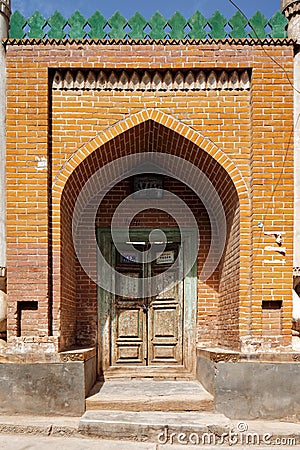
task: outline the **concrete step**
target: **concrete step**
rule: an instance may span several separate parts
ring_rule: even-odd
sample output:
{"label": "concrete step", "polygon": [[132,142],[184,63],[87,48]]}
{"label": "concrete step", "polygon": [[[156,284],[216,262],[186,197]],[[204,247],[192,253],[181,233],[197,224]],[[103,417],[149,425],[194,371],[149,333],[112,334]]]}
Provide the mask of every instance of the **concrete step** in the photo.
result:
{"label": "concrete step", "polygon": [[79,427],[79,432],[83,435],[96,437],[104,439],[134,440],[142,442],[145,441],[163,444],[170,443],[172,439],[174,443],[181,433],[198,435],[200,437],[207,433],[211,436],[219,437],[228,433],[232,428],[232,424],[230,420],[221,414],[202,412],[139,412],[117,411],[97,410],[99,411],[86,411],[80,420]]}
{"label": "concrete step", "polygon": [[182,381],[160,381],[138,380],[131,380],[129,381],[109,381],[102,383],[97,383],[86,400],[86,410],[115,410],[140,412],[145,411],[159,411],[163,412],[172,411],[199,411],[213,412],[213,398],[198,382]]}
{"label": "concrete step", "polygon": [[[299,418],[292,422],[253,420],[229,422],[223,415],[207,413],[125,413],[120,414],[116,411],[99,411],[95,417],[96,411],[90,411],[81,418],[61,416],[12,416],[0,415],[0,448],[14,450],[27,448],[34,449],[73,449],[87,450],[96,449],[106,450],[122,449],[166,450],[193,449],[197,448],[206,449],[219,448],[225,450],[238,448],[256,450],[275,448],[280,449],[289,448],[300,449],[300,427]],[[93,429],[99,419],[107,423],[102,428],[102,434],[109,434],[109,440],[103,441],[97,431],[89,438],[89,427]],[[222,430],[232,429],[232,440],[224,438],[226,445],[221,444]],[[179,430],[178,422],[186,436],[172,435],[172,430]],[[116,432],[116,420],[120,422],[126,433]],[[134,435],[134,430],[128,431],[128,423],[131,419],[138,434]],[[251,443],[257,443],[257,436],[260,436],[259,445],[252,445]],[[125,436],[124,440],[117,440],[118,436]],[[146,433],[150,429],[152,434],[148,437]],[[34,438],[39,440],[34,443],[29,440]],[[178,419],[175,424],[174,415]],[[205,430],[205,434],[201,434],[201,430]],[[236,444],[237,434],[239,444]],[[200,432],[197,424],[201,425]],[[150,426],[158,428],[153,430]],[[198,430],[199,436],[195,435]],[[213,445],[215,440],[217,446]],[[199,441],[199,446],[195,444]],[[207,444],[211,442],[212,446]],[[188,432],[192,429],[192,433]]]}

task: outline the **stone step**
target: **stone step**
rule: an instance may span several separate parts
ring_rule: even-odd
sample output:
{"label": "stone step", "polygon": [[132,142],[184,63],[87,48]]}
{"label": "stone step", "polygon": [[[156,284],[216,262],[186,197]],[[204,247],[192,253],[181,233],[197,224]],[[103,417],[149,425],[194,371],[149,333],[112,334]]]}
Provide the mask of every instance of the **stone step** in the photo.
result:
{"label": "stone step", "polygon": [[133,381],[110,381],[103,383],[97,383],[92,391],[90,396],[86,399],[86,410],[115,410],[139,412],[146,411],[160,411],[164,412],[171,411],[203,411],[212,412],[214,405],[213,398],[198,382],[180,381],[163,381],[135,380]]}
{"label": "stone step", "polygon": [[213,443],[213,439],[220,439],[221,436],[227,434],[233,428],[230,420],[221,414],[202,412],[139,412],[117,411],[98,410],[96,411],[86,411],[80,420],[79,427],[79,432],[83,435],[96,437],[104,439],[110,439],[144,441],[153,442],[163,444],[176,442],[182,433],[197,439],[196,434],[201,440],[203,435]]}

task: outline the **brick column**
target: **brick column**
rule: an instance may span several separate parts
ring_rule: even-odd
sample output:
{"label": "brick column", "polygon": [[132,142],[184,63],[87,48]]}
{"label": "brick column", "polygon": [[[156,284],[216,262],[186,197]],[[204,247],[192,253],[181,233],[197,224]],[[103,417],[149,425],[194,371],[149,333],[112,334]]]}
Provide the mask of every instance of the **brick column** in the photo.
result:
{"label": "brick column", "polygon": [[[299,275],[300,261],[300,53],[297,46],[295,47],[294,68],[294,147],[294,189],[295,187],[294,198],[295,205],[294,214],[294,258],[295,276],[294,285],[298,284],[300,279]],[[285,15],[289,22],[288,29],[288,37],[289,37],[300,43],[300,1],[281,0],[281,10]]]}
{"label": "brick column", "polygon": [[2,43],[2,39],[8,37],[10,10],[10,0],[0,0],[0,338],[6,336],[6,319],[7,315],[6,286],[6,199],[6,146],[6,53],[4,45]]}
{"label": "brick column", "polygon": [[35,353],[56,351],[55,338],[49,335],[49,297],[51,293],[49,286],[49,220],[48,209],[49,195],[49,122],[48,73],[47,60],[42,48],[28,44],[20,53],[15,46],[8,46],[7,71],[8,75],[7,110],[8,129],[7,136],[7,264],[8,268],[7,285],[9,298],[8,307],[8,345],[11,352]]}
{"label": "brick column", "polygon": [[[262,52],[256,60],[253,70],[252,85],[252,149],[251,154],[252,232],[252,341],[247,350],[267,350],[271,348],[283,346],[288,347],[291,343],[292,285],[293,244],[292,240],[293,224],[293,145],[292,141],[293,131],[292,113],[293,105],[293,93],[288,77],[293,83],[292,47],[283,47],[281,51],[272,52],[268,51]],[[282,233],[282,246],[276,242],[276,233]],[[285,67],[285,73],[279,71],[277,63]],[[263,223],[264,229],[258,226],[259,222]]]}

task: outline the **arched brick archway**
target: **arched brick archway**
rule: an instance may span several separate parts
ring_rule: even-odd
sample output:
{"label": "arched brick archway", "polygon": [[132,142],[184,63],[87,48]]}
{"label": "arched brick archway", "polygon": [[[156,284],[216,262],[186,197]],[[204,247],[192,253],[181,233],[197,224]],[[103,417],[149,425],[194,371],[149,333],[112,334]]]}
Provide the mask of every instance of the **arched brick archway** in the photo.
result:
{"label": "arched brick archway", "polygon": [[175,132],[182,137],[187,139],[209,155],[221,165],[226,171],[234,182],[239,198],[248,200],[248,189],[241,173],[233,162],[220,148],[207,138],[187,125],[161,111],[152,109],[148,109],[132,115],[110,127],[91,140],[81,147],[69,158],[56,175],[53,184],[53,202],[59,202],[65,183],[72,173],[78,166],[82,162],[93,152],[121,134],[144,122],[151,121],[163,125],[171,131]]}
{"label": "arched brick archway", "polygon": [[[73,345],[96,345],[97,315],[96,286],[79,267],[74,252],[71,232],[72,228],[72,214],[75,202],[80,191],[88,179],[102,166],[127,154],[158,151],[173,154],[189,161],[201,169],[209,178],[219,193],[227,217],[227,241],[223,257],[218,269],[207,284],[199,287],[201,294],[198,310],[198,321],[200,329],[200,340],[210,343],[208,336],[209,332],[207,325],[210,321],[218,331],[215,339],[230,347],[238,348],[241,335],[248,334],[250,321],[249,270],[249,234],[250,226],[249,201],[247,187],[239,171],[231,160],[215,145],[200,134],[177,120],[159,111],[153,110],[145,110],[116,124],[76,151],[64,165],[56,176],[53,187],[53,249],[54,271],[54,330],[60,337],[60,349],[67,348]],[[213,278],[218,286],[218,293],[212,302],[212,294]]]}

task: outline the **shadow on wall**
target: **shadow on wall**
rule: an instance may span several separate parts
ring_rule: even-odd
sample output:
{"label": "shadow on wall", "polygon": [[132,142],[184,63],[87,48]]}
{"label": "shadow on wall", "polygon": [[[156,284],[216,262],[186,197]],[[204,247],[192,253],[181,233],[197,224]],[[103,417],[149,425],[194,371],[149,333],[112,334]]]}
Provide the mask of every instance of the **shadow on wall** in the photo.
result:
{"label": "shadow on wall", "polygon": [[0,276],[0,339],[6,339],[7,329],[7,304],[6,277],[4,276]]}
{"label": "shadow on wall", "polygon": [[300,277],[296,277],[294,280],[293,297],[293,311],[292,318],[293,316],[292,323],[292,347],[294,351],[300,351]]}

